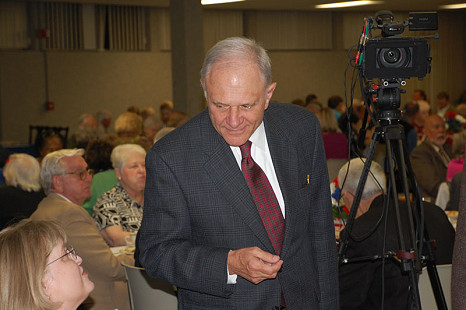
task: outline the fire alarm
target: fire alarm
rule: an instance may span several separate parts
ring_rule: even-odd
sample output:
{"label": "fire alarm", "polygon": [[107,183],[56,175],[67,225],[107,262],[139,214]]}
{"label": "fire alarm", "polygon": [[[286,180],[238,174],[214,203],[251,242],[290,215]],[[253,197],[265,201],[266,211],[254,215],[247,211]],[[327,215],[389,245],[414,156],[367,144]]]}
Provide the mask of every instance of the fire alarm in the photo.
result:
{"label": "fire alarm", "polygon": [[46,110],[49,111],[53,111],[55,107],[53,102],[49,101],[47,102],[46,103]]}
{"label": "fire alarm", "polygon": [[38,28],[37,33],[38,38],[48,38],[49,36],[49,31],[45,29],[39,29]]}

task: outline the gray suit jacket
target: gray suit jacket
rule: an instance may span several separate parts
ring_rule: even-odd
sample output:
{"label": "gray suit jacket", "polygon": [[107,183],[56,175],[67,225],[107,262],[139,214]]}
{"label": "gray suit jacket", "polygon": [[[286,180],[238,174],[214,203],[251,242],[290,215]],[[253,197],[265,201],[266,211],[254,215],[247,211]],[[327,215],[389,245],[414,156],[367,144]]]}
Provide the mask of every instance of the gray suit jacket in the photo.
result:
{"label": "gray suit jacket", "polygon": [[133,263],[133,258],[127,255],[114,256],[109,247],[105,242],[97,228],[94,221],[90,216],[85,209],[80,206],[65,200],[56,194],[51,193],[40,202],[36,211],[31,215],[31,219],[40,220],[53,220],[57,221],[62,225],[66,232],[68,240],[68,244],[73,246],[78,254],[83,260],[82,265],[84,269],[89,275],[89,279],[94,282],[95,288],[86,301],[88,309],[112,309],[129,310],[129,299],[125,278],[125,271],[119,262]]}
{"label": "gray suit jacket", "polygon": [[[430,143],[425,140],[413,150],[410,156],[410,159],[415,177],[423,196],[432,198],[434,202],[437,195],[439,186],[442,182],[446,182],[447,167],[443,162],[439,154]],[[444,149],[451,159],[451,147],[444,145]]]}
{"label": "gray suit jacket", "polygon": [[[152,277],[163,279],[179,287],[179,304],[181,309],[269,309],[279,304],[282,290],[289,309],[338,309],[338,285],[336,248],[329,189],[328,175],[319,123],[313,114],[299,106],[271,103],[263,116],[269,147],[279,183],[285,200],[285,235],[281,254],[284,264],[276,279],[267,280],[256,285],[238,276],[237,284],[227,284],[227,255],[230,250],[256,246],[270,253],[274,251],[241,171],[229,146],[213,127],[207,109],[181,127],[157,142],[149,152],[146,159],[147,176],[145,194],[145,205],[139,243],[141,263]],[[310,183],[305,181],[310,174]]]}

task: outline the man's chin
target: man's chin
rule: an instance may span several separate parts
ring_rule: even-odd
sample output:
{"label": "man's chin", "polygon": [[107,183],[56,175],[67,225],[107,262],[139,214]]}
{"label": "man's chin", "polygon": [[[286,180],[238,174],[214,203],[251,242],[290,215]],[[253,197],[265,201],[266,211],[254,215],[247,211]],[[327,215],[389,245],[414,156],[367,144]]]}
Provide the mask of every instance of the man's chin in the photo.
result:
{"label": "man's chin", "polygon": [[434,144],[439,147],[443,147],[443,146],[445,143],[447,139],[445,138],[441,138],[443,139],[435,139],[437,140],[433,141],[433,145]]}
{"label": "man's chin", "polygon": [[247,142],[248,138],[242,137],[224,137],[225,141],[231,146],[240,146]]}

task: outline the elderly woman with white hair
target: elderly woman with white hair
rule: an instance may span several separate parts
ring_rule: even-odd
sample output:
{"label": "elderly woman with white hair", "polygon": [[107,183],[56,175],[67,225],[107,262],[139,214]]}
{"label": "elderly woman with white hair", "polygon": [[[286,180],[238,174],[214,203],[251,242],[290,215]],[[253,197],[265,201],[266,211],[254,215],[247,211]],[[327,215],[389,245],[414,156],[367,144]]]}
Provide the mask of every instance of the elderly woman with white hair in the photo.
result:
{"label": "elderly woman with white hair", "polygon": [[118,183],[110,190],[101,195],[97,200],[93,210],[94,212],[93,217],[103,237],[111,247],[126,245],[126,237],[138,231],[141,224],[144,201],[144,190],[146,177],[145,162],[146,151],[140,146],[135,144],[123,144],[115,147],[112,152],[111,159],[118,181]]}
{"label": "elderly woman with white hair", "polygon": [[3,172],[7,186],[0,188],[0,230],[11,224],[15,223],[22,219],[30,216],[36,209],[39,203],[45,196],[40,184],[39,178],[40,172],[40,166],[38,160],[32,156],[27,154],[18,153],[10,155],[7,163],[4,168]]}

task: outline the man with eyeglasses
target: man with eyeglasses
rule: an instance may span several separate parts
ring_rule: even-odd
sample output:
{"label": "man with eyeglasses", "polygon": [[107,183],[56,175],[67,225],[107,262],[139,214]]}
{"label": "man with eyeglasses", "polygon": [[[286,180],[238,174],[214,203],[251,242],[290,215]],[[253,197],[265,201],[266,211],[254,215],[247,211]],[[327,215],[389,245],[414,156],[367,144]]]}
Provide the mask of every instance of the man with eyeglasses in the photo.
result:
{"label": "man with eyeglasses", "polygon": [[42,160],[41,180],[44,191],[47,196],[40,202],[36,211],[31,215],[31,219],[55,220],[62,224],[67,234],[69,244],[72,244],[83,260],[83,267],[89,273],[89,277],[95,284],[95,289],[84,303],[87,309],[118,309],[122,310],[129,309],[129,300],[127,288],[125,282],[125,274],[121,263],[134,264],[132,256],[126,255],[114,256],[95,225],[94,221],[81,205],[91,194],[90,187],[92,179],[88,166],[83,157],[84,149],[63,149],[49,154]]}

